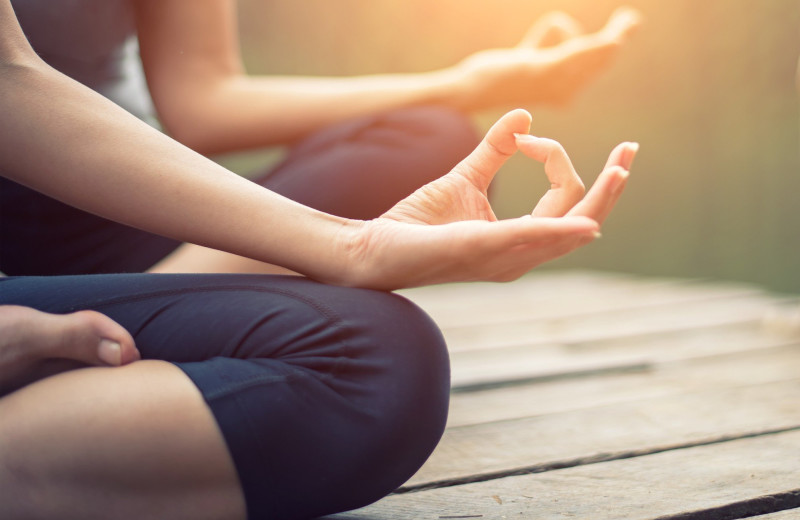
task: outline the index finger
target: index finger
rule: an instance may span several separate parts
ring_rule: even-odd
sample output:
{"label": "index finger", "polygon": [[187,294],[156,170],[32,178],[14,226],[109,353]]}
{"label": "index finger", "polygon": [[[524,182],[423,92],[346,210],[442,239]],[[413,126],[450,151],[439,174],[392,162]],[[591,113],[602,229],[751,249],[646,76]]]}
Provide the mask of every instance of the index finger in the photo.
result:
{"label": "index finger", "polygon": [[577,203],[581,200],[585,192],[584,185],[574,168],[564,148],[558,142],[551,139],[536,137],[529,135],[517,135],[516,140],[519,150],[529,157],[544,164],[545,173],[551,184],[551,188],[540,200],[531,214],[536,217],[559,217],[564,215]]}
{"label": "index finger", "polygon": [[554,46],[583,33],[582,29],[578,21],[566,13],[559,11],[554,11],[543,16],[538,20],[534,24],[519,44],[518,47],[524,47],[541,48]]}
{"label": "index finger", "polygon": [[600,32],[612,39],[623,38],[628,36],[642,23],[642,14],[637,10],[630,7],[620,7],[612,14],[607,23]]}

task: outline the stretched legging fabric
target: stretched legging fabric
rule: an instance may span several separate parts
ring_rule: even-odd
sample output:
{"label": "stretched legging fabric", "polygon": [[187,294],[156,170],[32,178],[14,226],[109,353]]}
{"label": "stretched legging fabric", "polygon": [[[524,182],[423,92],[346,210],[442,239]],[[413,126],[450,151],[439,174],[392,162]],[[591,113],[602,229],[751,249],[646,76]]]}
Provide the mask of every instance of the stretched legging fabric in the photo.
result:
{"label": "stretched legging fabric", "polygon": [[438,442],[446,422],[449,386],[449,365],[444,343],[438,328],[420,309],[399,295],[374,291],[329,286],[298,277],[243,275],[170,275],[124,274],[44,277],[0,277],[0,304],[19,304],[58,314],[89,308],[104,313],[125,327],[133,336],[144,358],[170,361],[182,369],[200,389],[222,431],[242,484],[250,519],[292,519],[309,518],[363,506],[391,492],[418,469]]}
{"label": "stretched legging fabric", "polygon": [[[459,113],[438,107],[416,107],[351,120],[319,131],[294,146],[281,164],[256,180],[264,186],[301,203],[332,214],[355,219],[375,218],[420,186],[446,173],[473,149],[478,139],[469,120]],[[94,216],[66,205],[6,179],[0,173],[0,270],[10,275],[49,275],[136,272],[146,271],[180,245],[177,241],[151,234]]]}

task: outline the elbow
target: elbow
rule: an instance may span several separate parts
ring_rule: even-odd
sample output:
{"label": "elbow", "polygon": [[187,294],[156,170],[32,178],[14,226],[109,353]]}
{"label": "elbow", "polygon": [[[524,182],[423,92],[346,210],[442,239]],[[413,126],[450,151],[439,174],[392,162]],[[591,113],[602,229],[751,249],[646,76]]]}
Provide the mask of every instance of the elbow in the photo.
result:
{"label": "elbow", "polygon": [[1,46],[0,51],[0,73],[4,75],[10,74],[14,71],[24,71],[41,72],[50,68],[29,46]]}
{"label": "elbow", "polygon": [[231,108],[228,81],[177,81],[173,80],[168,82],[148,82],[152,98],[161,124],[165,132],[177,141],[200,154],[208,156],[237,150],[236,134],[233,130],[232,123],[236,118],[231,116]]}

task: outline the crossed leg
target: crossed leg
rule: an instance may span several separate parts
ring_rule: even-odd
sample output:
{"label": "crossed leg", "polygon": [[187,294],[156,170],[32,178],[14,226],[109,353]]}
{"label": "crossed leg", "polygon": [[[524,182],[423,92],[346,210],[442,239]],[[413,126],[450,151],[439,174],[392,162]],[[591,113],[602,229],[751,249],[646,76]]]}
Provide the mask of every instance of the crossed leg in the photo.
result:
{"label": "crossed leg", "polygon": [[86,365],[120,366],[141,358],[129,333],[122,327],[102,314],[87,310],[61,315],[45,313],[28,307],[13,305],[0,305],[0,397],[37,380],[64,371]]}
{"label": "crossed leg", "polygon": [[93,367],[61,373],[33,383],[0,398],[0,518],[119,519],[175,519],[310,518],[359,507],[386,495],[413,474],[429,455],[444,430],[449,389],[449,372],[444,342],[434,323],[409,301],[392,294],[318,284],[302,278],[241,275],[161,275],[134,274],[63,277],[24,277],[3,279],[0,301],[60,313],[91,306],[132,333],[144,360],[118,367]]}
{"label": "crossed leg", "polygon": [[32,384],[0,400],[0,517],[7,518],[109,519],[242,519],[246,516],[244,500],[233,463],[214,419],[197,388],[181,370],[170,363],[149,360],[114,368],[90,368],[63,373]]}

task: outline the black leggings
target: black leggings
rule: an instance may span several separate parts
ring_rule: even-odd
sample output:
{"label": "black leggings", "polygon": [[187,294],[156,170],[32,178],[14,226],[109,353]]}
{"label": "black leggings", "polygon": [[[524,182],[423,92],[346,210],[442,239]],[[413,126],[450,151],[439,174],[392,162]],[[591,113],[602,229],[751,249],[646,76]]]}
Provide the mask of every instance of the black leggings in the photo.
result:
{"label": "black leggings", "polygon": [[[413,474],[429,455],[443,432],[448,403],[449,367],[442,335],[426,315],[402,297],[380,292],[327,286],[296,277],[237,275],[207,275],[85,274],[144,271],[175,249],[180,243],[86,214],[6,180],[0,182],[0,269],[11,275],[62,275],[46,277],[24,276],[0,279],[0,303],[24,305],[59,314],[87,308],[102,312],[127,328],[145,358],[165,360],[178,365],[200,389],[220,427],[242,483],[250,519],[307,518],[363,506],[387,494]],[[476,136],[465,117],[442,108],[413,108],[351,121],[321,131],[295,146],[282,164],[261,178],[260,183],[295,200],[333,214],[362,219],[375,217],[423,184],[447,172],[475,146]]]}
{"label": "black leggings", "polygon": [[324,285],[298,277],[245,275],[166,275],[126,274],[0,278],[0,304],[24,305],[59,314],[84,309],[99,310],[125,327],[133,336],[144,358],[170,361],[182,369],[200,389],[222,431],[242,484],[250,519],[307,519],[363,506],[391,492],[419,468],[436,445],[445,427],[449,390],[449,365],[444,341],[437,327],[423,312],[405,298],[389,293]]}
{"label": "black leggings", "polygon": [[[446,173],[477,144],[477,136],[468,119],[459,113],[436,107],[419,107],[351,120],[322,130],[297,144],[282,163],[257,179],[260,184],[289,198],[323,211],[348,218],[367,219],[377,217],[420,186]],[[179,246],[179,242],[106,220],[71,207],[3,178],[0,171],[0,270],[9,275],[49,275],[140,272],[147,270]]]}

